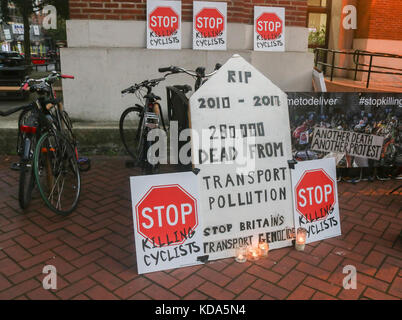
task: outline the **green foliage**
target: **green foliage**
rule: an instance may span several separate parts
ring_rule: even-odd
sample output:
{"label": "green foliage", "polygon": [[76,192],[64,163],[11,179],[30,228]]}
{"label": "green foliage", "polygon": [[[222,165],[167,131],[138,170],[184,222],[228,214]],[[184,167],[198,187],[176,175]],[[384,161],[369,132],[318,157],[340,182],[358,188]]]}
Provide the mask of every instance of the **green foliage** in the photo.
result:
{"label": "green foliage", "polygon": [[309,35],[308,41],[309,45],[319,46],[323,46],[325,45],[326,35],[326,29],[324,25],[322,25],[319,30],[310,32]]}

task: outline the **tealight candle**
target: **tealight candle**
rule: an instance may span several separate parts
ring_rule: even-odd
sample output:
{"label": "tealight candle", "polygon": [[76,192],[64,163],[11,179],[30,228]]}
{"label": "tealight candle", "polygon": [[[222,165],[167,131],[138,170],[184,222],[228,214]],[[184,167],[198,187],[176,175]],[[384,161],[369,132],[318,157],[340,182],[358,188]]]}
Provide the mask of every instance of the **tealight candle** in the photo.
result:
{"label": "tealight candle", "polygon": [[247,248],[245,247],[238,247],[237,249],[236,247],[235,259],[237,262],[242,263],[246,262],[247,260]]}
{"label": "tealight candle", "polygon": [[260,242],[259,244],[259,248],[261,252],[261,256],[265,256],[264,257],[268,256],[269,247],[268,243],[264,242]]}
{"label": "tealight candle", "polygon": [[297,229],[295,245],[296,250],[300,251],[304,251],[305,247],[307,231],[305,228],[299,228]]}
{"label": "tealight candle", "polygon": [[253,247],[252,246],[248,247],[248,254],[247,256],[248,260],[252,261],[256,261],[259,260],[261,254],[261,250],[257,247]]}

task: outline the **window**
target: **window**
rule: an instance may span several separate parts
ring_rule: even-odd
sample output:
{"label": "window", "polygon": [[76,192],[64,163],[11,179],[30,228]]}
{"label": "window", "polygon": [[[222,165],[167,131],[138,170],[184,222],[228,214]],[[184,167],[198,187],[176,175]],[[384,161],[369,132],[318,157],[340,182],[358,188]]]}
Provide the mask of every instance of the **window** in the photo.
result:
{"label": "window", "polygon": [[309,42],[308,44],[311,49],[318,47],[327,48],[328,46],[328,40],[330,20],[331,6],[331,0],[308,0],[308,13],[307,26],[309,30]]}

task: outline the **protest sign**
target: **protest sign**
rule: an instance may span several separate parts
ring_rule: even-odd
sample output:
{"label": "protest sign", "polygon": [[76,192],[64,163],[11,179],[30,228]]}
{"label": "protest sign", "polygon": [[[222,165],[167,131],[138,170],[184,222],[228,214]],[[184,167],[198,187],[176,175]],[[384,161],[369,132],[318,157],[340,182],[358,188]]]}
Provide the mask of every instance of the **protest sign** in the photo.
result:
{"label": "protest sign", "polygon": [[306,243],[309,243],[341,235],[341,225],[339,213],[339,208],[336,177],[336,165],[334,157],[325,159],[299,162],[295,165],[295,169],[291,171],[294,205],[294,213],[295,229],[301,227],[307,229],[307,234]]}
{"label": "protest sign", "polygon": [[147,0],[147,49],[181,49],[181,1],[177,1]]}
{"label": "protest sign", "polygon": [[277,7],[272,7],[254,6],[254,50],[259,51],[285,51],[285,8]]}
{"label": "protest sign", "polygon": [[193,1],[193,50],[226,50],[227,40],[227,2],[215,2]]}
{"label": "protest sign", "polygon": [[291,159],[291,147],[288,108],[286,95],[266,77],[239,55],[234,55],[197,91],[190,98],[192,134],[192,151],[193,163],[199,171],[200,196],[203,209],[204,226],[203,231],[205,253],[211,260],[233,256],[237,247],[245,245],[255,245],[259,242],[268,242],[271,249],[289,246],[293,238],[294,228],[292,212],[292,199],[290,175],[287,161]]}
{"label": "protest sign", "polygon": [[314,130],[311,145],[311,150],[325,152],[344,153],[348,155],[366,158],[370,159],[379,160],[381,153],[384,137],[373,135],[349,131],[337,130],[326,128],[316,127]]}
{"label": "protest sign", "polygon": [[198,197],[198,188],[196,175],[192,172],[130,177],[132,204],[138,273],[152,272],[198,264],[197,257],[203,256],[202,233],[201,234],[202,222]]}

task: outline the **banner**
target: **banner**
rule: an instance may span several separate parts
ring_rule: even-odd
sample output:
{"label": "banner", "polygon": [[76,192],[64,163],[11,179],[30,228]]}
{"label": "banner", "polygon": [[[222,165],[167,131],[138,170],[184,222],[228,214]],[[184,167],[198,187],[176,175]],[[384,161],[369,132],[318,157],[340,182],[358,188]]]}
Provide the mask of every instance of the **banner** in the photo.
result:
{"label": "banner", "polygon": [[215,2],[193,1],[193,50],[226,50],[227,44],[227,2]]}
{"label": "banner", "polygon": [[234,55],[197,91],[190,97],[192,135],[191,139],[193,163],[199,171],[200,196],[203,209],[204,227],[203,232],[205,253],[212,260],[234,256],[236,247],[252,244],[256,245],[260,242],[268,242],[271,249],[279,248],[291,245],[294,234],[291,185],[288,161],[292,158],[288,109],[286,95],[265,76],[239,55]]}
{"label": "banner", "polygon": [[[292,139],[292,146],[294,158],[298,161],[319,159],[329,157],[335,157],[338,168],[380,167],[395,168],[402,166],[402,150],[399,145],[402,140],[402,94],[392,93],[351,93],[330,92],[324,93],[301,92],[297,93],[288,93],[288,100]],[[388,175],[388,168],[381,175]]]}
{"label": "banner", "polygon": [[270,7],[254,6],[254,50],[259,51],[285,51],[285,8],[275,7]]}
{"label": "banner", "polygon": [[384,137],[355,132],[341,130],[337,130],[317,127],[314,128],[311,145],[311,150],[318,151],[328,152],[343,153],[352,156],[362,157],[370,159],[379,160],[381,155],[381,150],[383,145]]}
{"label": "banner", "polygon": [[200,212],[198,184],[196,175],[192,172],[177,173],[130,177],[130,182],[133,213],[134,236],[135,240],[138,271],[139,274],[198,264],[197,258],[203,256],[202,233],[202,218]]}
{"label": "banner", "polygon": [[301,227],[307,229],[306,243],[309,243],[341,235],[341,223],[340,219],[336,175],[336,166],[334,157],[325,159],[300,162],[295,165],[295,169],[291,171],[294,205],[294,213],[295,229]]}
{"label": "banner", "polygon": [[147,49],[181,49],[181,1],[147,0]]}

